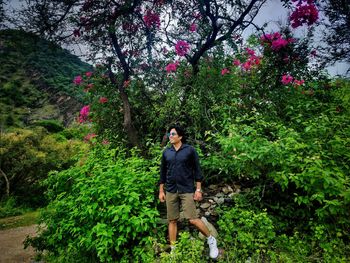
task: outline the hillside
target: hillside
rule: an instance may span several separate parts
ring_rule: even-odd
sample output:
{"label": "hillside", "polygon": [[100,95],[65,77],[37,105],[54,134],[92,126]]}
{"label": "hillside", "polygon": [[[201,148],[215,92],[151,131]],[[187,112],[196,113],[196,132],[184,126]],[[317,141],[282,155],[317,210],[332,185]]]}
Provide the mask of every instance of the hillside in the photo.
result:
{"label": "hillside", "polygon": [[72,83],[72,79],[77,75],[87,71],[91,70],[91,66],[81,61],[78,57],[71,54],[66,50],[35,35],[23,31],[15,30],[2,30],[0,33],[0,87],[0,121],[3,128],[14,126],[19,127],[30,125],[40,120],[57,120],[66,125],[73,121],[81,106],[82,91],[75,88]]}

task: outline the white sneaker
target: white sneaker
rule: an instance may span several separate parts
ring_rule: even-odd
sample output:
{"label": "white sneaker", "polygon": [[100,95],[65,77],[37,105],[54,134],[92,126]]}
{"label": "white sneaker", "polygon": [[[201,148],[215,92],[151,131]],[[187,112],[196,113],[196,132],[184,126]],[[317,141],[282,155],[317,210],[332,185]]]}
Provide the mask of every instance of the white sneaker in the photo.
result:
{"label": "white sneaker", "polygon": [[210,258],[215,259],[218,257],[219,253],[219,251],[217,247],[217,242],[215,238],[216,237],[210,236],[207,239],[207,244],[208,242],[210,252],[209,254]]}

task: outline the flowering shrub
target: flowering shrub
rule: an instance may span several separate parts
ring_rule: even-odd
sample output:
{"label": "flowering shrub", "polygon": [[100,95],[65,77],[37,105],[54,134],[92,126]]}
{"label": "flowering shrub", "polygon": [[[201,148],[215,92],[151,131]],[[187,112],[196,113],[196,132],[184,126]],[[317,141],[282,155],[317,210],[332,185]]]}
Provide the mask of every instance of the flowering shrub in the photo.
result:
{"label": "flowering shrub", "polygon": [[261,57],[258,57],[253,49],[247,48],[246,47],[244,54],[246,58],[246,60],[242,62],[238,59],[234,59],[233,63],[231,63],[235,66],[240,66],[244,71],[248,71],[252,69],[252,67],[260,65],[261,61]]}
{"label": "flowering shrub", "polygon": [[293,81],[293,77],[289,75],[283,75],[282,78],[281,82],[283,83],[281,84],[287,85]]}
{"label": "flowering shrub", "polygon": [[221,75],[224,75],[230,73],[229,69],[225,68],[223,70],[222,68]]}
{"label": "flowering shrub", "polygon": [[108,102],[108,98],[104,97],[100,97],[99,99],[99,103],[103,104]]}
{"label": "flowering shrub", "polygon": [[291,43],[295,41],[293,38],[284,39],[280,33],[278,32],[276,32],[272,34],[265,34],[261,36],[260,40],[263,45],[267,45],[269,47],[274,51],[278,51],[283,48],[287,46],[290,42]]}
{"label": "flowering shrub", "polygon": [[151,10],[147,9],[149,10],[146,10],[146,13],[143,18],[145,23],[148,28],[156,27],[159,28],[160,26],[160,19],[159,15]]}
{"label": "flowering shrub", "polygon": [[167,73],[176,72],[177,68],[179,64],[179,62],[177,61],[174,63],[170,63],[166,66],[165,70],[166,68]]}
{"label": "flowering shrub", "polygon": [[313,3],[313,1],[307,0],[301,0],[303,1],[298,1],[297,7],[295,11],[291,14],[290,19],[291,23],[292,21],[291,27],[295,28],[299,27],[305,24],[309,25],[309,26],[313,24],[318,20],[318,16],[319,16],[317,8]]}
{"label": "flowering shrub", "polygon": [[85,73],[85,76],[89,78],[92,76],[93,72],[89,71]]}
{"label": "flowering shrub", "polygon": [[242,63],[241,62],[239,59],[235,59],[233,62],[233,65],[238,66]]}
{"label": "flowering shrub", "polygon": [[89,120],[90,106],[91,105],[87,105],[83,107],[80,112],[79,118],[79,122],[82,123],[83,123]]}
{"label": "flowering shrub", "polygon": [[79,85],[83,82],[83,78],[79,75],[80,76],[76,76],[73,81],[73,82],[75,85]]}
{"label": "flowering shrub", "polygon": [[90,142],[91,140],[97,136],[97,135],[93,133],[91,133],[87,134],[84,138],[85,143],[86,142]]}
{"label": "flowering shrub", "polygon": [[190,46],[186,41],[180,40],[176,43],[175,48],[176,54],[180,56],[184,56],[189,52]]}

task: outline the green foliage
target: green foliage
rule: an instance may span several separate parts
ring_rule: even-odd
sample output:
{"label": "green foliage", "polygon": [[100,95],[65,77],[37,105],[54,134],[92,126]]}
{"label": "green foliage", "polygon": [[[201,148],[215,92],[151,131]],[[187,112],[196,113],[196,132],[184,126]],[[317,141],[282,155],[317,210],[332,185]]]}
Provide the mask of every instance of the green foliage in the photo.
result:
{"label": "green foliage", "polygon": [[38,121],[33,123],[37,126],[41,126],[45,128],[46,128],[47,131],[50,132],[56,133],[64,130],[64,129],[63,125],[59,122],[55,120],[41,120],[43,121]]}
{"label": "green foliage", "polygon": [[[235,207],[224,213],[218,222],[220,235],[223,244],[226,249],[226,255],[227,259],[234,259],[235,257],[242,258],[249,256],[253,253],[264,254],[272,243],[275,237],[275,232],[273,224],[266,212],[256,213],[252,211],[242,209],[238,207]],[[232,247],[236,248],[231,251]]]}
{"label": "green foliage", "polygon": [[[211,152],[210,156],[203,161],[204,168],[210,175],[219,173],[222,180],[249,180],[252,185],[264,185],[268,188],[260,195],[264,198],[256,198],[256,206],[261,207],[268,207],[284,218],[292,218],[297,222],[303,223],[313,217],[323,223],[329,224],[329,228],[344,233],[349,223],[349,165],[350,159],[349,150],[350,119],[344,104],[347,100],[349,90],[346,85],[340,86],[331,90],[327,89],[320,83],[312,96],[306,96],[299,93],[294,94],[294,99],[283,109],[286,114],[279,117],[273,114],[267,115],[257,110],[241,115],[233,112],[230,121],[222,122],[223,128],[220,133],[208,133],[220,148],[215,153]],[[337,220],[333,219],[337,214]],[[290,200],[294,201],[293,205]]]}
{"label": "green foliage", "polygon": [[[10,184],[10,195],[16,196],[17,204],[32,207],[40,206],[46,203],[43,196],[44,188],[41,182],[46,178],[49,171],[56,170],[66,169],[75,162],[74,158],[82,149],[87,149],[87,145],[80,141],[57,138],[57,134],[47,134],[46,130],[39,127],[33,130],[25,129],[15,129],[9,132],[1,134],[0,148],[1,168],[9,180]],[[0,185],[2,196],[5,192],[5,182],[1,176]]]}
{"label": "green foliage", "polygon": [[176,243],[175,248],[172,252],[168,253],[163,252],[160,257],[160,262],[163,263],[169,262],[170,263],[178,263],[182,262],[187,263],[197,262],[201,263],[208,262],[204,258],[206,257],[203,255],[204,249],[204,242],[193,237],[187,232],[182,232],[179,234],[179,238]]}
{"label": "green foliage", "polygon": [[135,152],[127,158],[123,149],[109,149],[101,146],[96,148],[78,165],[67,170],[59,172],[53,172],[46,181],[48,188],[48,196],[51,202],[43,216],[43,221],[47,227],[34,243],[39,250],[47,250],[54,255],[67,262],[77,262],[73,259],[79,258],[82,262],[98,261],[109,262],[117,260],[131,260],[137,255],[142,256],[142,249],[152,244],[148,237],[155,230],[158,213],[156,207],[156,183],[158,179],[157,172],[158,167],[152,166],[147,160],[143,159]]}
{"label": "green foliage", "polygon": [[23,214],[25,211],[25,209],[19,207],[16,203],[16,198],[12,196],[1,202],[0,203],[0,218],[8,217],[11,216],[15,216]]}

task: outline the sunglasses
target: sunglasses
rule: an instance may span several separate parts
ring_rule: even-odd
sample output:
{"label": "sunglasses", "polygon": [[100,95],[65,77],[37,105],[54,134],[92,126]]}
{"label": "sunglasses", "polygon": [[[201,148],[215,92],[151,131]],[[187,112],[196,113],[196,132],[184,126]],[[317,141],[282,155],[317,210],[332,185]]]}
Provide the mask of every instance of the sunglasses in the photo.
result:
{"label": "sunglasses", "polygon": [[167,134],[169,138],[171,136],[176,136],[178,134],[175,132],[170,133]]}

